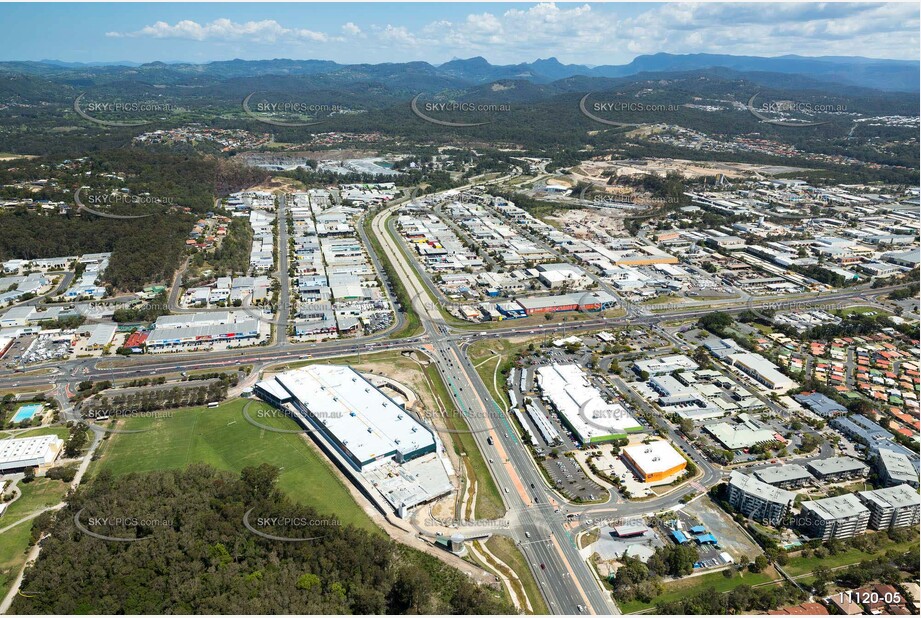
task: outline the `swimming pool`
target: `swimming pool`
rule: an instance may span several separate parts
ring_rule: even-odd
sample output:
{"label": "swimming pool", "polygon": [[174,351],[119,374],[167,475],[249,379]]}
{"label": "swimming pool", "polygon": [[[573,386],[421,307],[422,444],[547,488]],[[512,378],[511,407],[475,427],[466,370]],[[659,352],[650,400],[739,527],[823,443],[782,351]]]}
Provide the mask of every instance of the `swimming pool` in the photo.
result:
{"label": "swimming pool", "polygon": [[29,420],[44,407],[40,404],[27,404],[20,407],[12,419],[12,423],[17,423],[29,419]]}

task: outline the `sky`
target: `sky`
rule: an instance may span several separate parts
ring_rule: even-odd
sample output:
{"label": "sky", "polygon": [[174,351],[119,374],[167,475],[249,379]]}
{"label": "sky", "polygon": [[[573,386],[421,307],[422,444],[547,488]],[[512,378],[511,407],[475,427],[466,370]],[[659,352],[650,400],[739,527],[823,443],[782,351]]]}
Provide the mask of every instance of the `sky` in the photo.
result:
{"label": "sky", "polygon": [[59,60],[75,62],[204,62],[233,59],[321,59],[347,63],[426,61],[435,65],[456,58],[482,56],[494,64],[510,64],[554,57],[565,63],[593,65],[629,63],[637,55],[659,53],[711,53],[766,56],[851,56],[919,60],[919,3],[893,3],[480,3],[126,3],[120,3],[0,4],[0,60]]}

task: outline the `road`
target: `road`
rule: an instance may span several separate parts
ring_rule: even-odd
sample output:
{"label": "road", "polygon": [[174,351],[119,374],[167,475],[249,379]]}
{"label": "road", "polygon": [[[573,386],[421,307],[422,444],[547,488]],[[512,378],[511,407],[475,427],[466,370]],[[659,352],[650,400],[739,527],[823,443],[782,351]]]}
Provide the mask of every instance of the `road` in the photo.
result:
{"label": "road", "polygon": [[[609,595],[600,588],[553,507],[553,496],[545,485],[528,452],[519,442],[516,433],[491,396],[456,339],[444,336],[450,331],[438,308],[432,305],[422,283],[413,274],[413,269],[405,255],[386,229],[386,222],[397,206],[384,210],[373,219],[372,226],[387,256],[413,300],[413,307],[419,316],[429,340],[435,364],[457,407],[463,415],[481,451],[505,503],[513,537],[519,541],[519,547],[529,564],[550,608],[554,613],[571,614],[581,613],[583,607],[596,614],[618,613]],[[490,436],[494,445],[487,444]]]}

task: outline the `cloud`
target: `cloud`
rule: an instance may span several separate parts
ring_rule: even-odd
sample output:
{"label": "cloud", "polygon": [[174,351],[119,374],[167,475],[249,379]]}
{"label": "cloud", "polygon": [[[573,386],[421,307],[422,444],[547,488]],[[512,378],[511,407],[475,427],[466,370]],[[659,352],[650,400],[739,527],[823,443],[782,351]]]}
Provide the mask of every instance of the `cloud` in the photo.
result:
{"label": "cloud", "polygon": [[196,41],[250,41],[256,43],[274,43],[285,40],[320,42],[327,42],[331,38],[326,34],[302,28],[286,28],[274,20],[251,21],[243,23],[236,23],[224,17],[203,25],[191,20],[182,20],[173,25],[160,21],[134,32],[125,33],[111,32],[106,36],[118,38],[122,37],[166,39],[180,39]]}
{"label": "cloud", "polygon": [[345,34],[353,36],[361,36],[363,33],[360,27],[352,22],[348,22],[342,26],[342,30]]}
{"label": "cloud", "polygon": [[[411,28],[396,21],[360,27],[350,20],[340,27],[340,33],[328,34],[267,20],[239,23],[222,18],[203,25],[188,19],[171,24],[159,21],[133,32],[110,32],[106,36],[209,41],[324,43],[327,54],[365,55],[360,61],[396,61],[418,58],[435,62],[455,57],[486,56],[491,62],[516,63],[554,55],[564,61],[594,65],[630,62],[636,55],[662,52],[776,56],[794,54],[807,56],[848,55],[895,58],[916,57],[919,46],[919,9],[915,3],[700,3],[690,2],[626,6],[613,4],[581,5],[544,2],[528,6],[519,5],[499,13],[481,10],[451,20],[443,19]],[[359,51],[347,46],[356,36],[364,41]]]}

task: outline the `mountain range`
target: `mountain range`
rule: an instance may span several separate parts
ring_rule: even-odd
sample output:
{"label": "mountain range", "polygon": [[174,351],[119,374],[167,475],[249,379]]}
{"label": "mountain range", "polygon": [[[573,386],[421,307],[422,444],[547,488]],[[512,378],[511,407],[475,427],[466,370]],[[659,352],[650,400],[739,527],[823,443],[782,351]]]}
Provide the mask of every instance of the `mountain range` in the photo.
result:
{"label": "mountain range", "polygon": [[395,79],[408,82],[429,80],[444,87],[467,87],[504,80],[523,80],[538,84],[546,84],[575,77],[614,78],[694,71],[708,71],[797,76],[815,84],[829,86],[860,87],[892,92],[919,92],[919,72],[921,65],[918,61],[875,59],[859,57],[808,57],[792,55],[772,57],[696,54],[682,55],[659,53],[639,56],[628,64],[592,66],[562,63],[553,57],[512,65],[495,65],[480,57],[457,59],[438,65],[422,62],[370,64],[342,64],[325,60],[293,60],[289,59],[216,61],[203,64],[154,62],[142,64],[126,63],[79,63],[44,60],[40,62],[0,62],[0,70],[68,80],[139,80],[169,83],[192,79],[213,80],[281,75],[289,76],[328,75],[336,79],[359,80]]}

